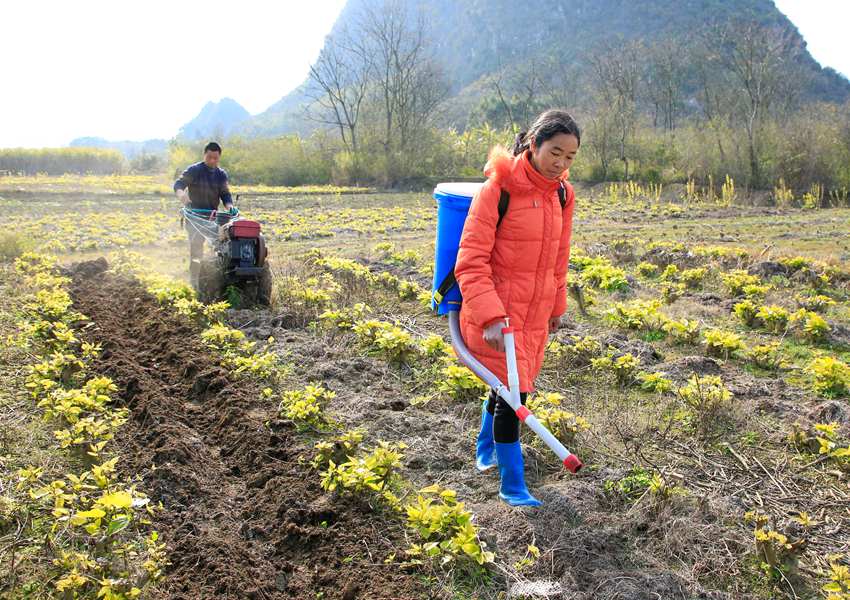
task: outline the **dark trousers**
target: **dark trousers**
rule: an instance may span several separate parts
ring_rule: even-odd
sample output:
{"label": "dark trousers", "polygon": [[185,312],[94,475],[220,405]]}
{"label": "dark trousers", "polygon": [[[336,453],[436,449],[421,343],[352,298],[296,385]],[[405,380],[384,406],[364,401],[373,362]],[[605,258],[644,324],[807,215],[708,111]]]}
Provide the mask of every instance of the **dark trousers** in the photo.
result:
{"label": "dark trousers", "polygon": [[190,271],[190,283],[197,289],[200,270],[200,267],[204,252],[204,244],[205,240],[202,234],[194,228],[192,224],[187,221],[185,225],[188,237],[190,260],[189,273]]}
{"label": "dark trousers", "polygon": [[[519,419],[513,409],[500,397],[498,397],[494,390],[491,390],[488,400],[487,407],[487,411],[494,416],[494,439],[496,443],[512,443],[519,440]],[[525,405],[527,398],[527,393],[523,392],[520,395],[522,405]]]}

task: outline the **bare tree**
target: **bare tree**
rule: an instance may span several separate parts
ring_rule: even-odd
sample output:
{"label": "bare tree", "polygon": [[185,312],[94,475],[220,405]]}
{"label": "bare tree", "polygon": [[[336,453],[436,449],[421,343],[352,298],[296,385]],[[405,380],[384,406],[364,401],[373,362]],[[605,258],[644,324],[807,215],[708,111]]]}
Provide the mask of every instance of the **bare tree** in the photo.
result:
{"label": "bare tree", "polygon": [[532,58],[522,70],[515,66],[500,68],[497,76],[491,83],[500,107],[509,120],[509,125],[514,129],[527,130],[544,104],[543,99],[546,82],[543,76],[547,69],[537,60]]}
{"label": "bare tree", "polygon": [[685,76],[685,70],[683,49],[677,42],[667,40],[659,43],[648,49],[649,63],[647,73],[646,94],[654,108],[654,126],[659,127],[659,119],[663,128],[667,131],[674,131],[676,123],[676,119],[682,109],[682,92]]}
{"label": "bare tree", "polygon": [[370,45],[369,51],[373,61],[373,82],[382,120],[382,142],[390,171],[394,162],[394,150],[408,151],[416,135],[426,127],[444,95],[445,85],[442,73],[431,56],[426,22],[420,14],[416,19],[409,15],[404,4],[398,0],[388,0],[377,6],[367,5],[362,16],[362,29]]}
{"label": "bare tree", "polygon": [[610,44],[602,47],[599,52],[589,53],[589,60],[594,74],[597,91],[616,125],[619,150],[619,159],[623,162],[625,179],[629,177],[629,146],[634,137],[637,123],[637,103],[640,79],[639,56],[642,52],[642,46],[640,42],[633,41],[616,47]]}
{"label": "bare tree", "polygon": [[310,95],[322,111],[318,114],[311,111],[310,118],[321,123],[331,125],[338,129],[343,143],[348,150],[355,154],[358,150],[358,126],[373,70],[373,61],[370,53],[358,37],[350,35],[347,31],[343,31],[328,38],[315,64],[310,67]]}
{"label": "bare tree", "polygon": [[705,36],[706,46],[712,50],[710,57],[712,63],[725,71],[727,81],[735,86],[737,101],[728,99],[726,106],[730,120],[742,124],[747,136],[747,149],[751,186],[763,185],[761,167],[763,126],[774,107],[781,104],[785,109],[799,97],[799,79],[794,75],[798,70],[801,48],[790,30],[777,27],[768,27],[754,22],[740,21],[710,29]]}

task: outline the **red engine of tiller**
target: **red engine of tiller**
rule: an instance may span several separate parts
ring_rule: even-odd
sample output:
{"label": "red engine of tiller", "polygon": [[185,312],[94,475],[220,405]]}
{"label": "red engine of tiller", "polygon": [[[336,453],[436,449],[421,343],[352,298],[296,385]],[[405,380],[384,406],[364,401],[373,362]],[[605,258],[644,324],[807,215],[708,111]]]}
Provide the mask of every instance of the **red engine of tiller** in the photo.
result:
{"label": "red engine of tiller", "polygon": [[261,227],[258,222],[245,219],[240,219],[229,222],[221,227],[221,235],[227,243],[226,255],[229,255],[231,266],[236,269],[237,274],[252,274],[253,269],[258,269],[262,267],[267,256],[267,251],[264,238],[261,234]]}
{"label": "red engine of tiller", "polygon": [[259,222],[245,219],[239,219],[241,220],[232,221],[224,226],[228,239],[243,238],[251,238],[255,239],[259,237],[261,229]]}

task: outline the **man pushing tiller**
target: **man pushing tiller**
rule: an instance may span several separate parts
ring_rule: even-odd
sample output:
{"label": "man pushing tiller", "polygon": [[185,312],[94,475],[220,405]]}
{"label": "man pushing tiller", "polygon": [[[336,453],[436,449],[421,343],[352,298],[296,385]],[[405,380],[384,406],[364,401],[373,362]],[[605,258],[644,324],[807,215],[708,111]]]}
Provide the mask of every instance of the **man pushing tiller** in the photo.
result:
{"label": "man pushing tiller", "polygon": [[[242,218],[234,204],[228,185],[228,175],[218,165],[221,155],[221,146],[211,141],[204,149],[204,160],[188,167],[174,185],[175,192],[183,203],[182,216],[188,235],[190,251],[190,279],[200,301],[207,303],[220,301],[226,297],[240,306],[255,304],[270,306],[272,294],[272,274],[267,260],[268,252],[260,222]],[[211,257],[204,257],[204,243],[209,243],[212,250]],[[224,210],[219,210],[219,203],[224,205]]]}
{"label": "man pushing tiller", "polygon": [[[188,167],[175,182],[173,188],[177,196],[186,207],[202,211],[218,211],[220,201],[231,215],[236,213],[229,188],[227,173],[218,166],[222,151],[221,146],[215,142],[210,142],[204,147],[204,160]],[[190,257],[190,279],[193,287],[198,288],[198,281],[204,250],[204,237],[187,222],[186,226],[189,243]]]}

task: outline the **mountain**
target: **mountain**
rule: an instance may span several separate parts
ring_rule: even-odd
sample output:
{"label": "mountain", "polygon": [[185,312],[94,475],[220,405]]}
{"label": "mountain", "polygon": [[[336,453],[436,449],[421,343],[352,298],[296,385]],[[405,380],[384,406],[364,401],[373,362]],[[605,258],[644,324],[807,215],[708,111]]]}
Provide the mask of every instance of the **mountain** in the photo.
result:
{"label": "mountain", "polygon": [[[420,17],[427,23],[434,57],[449,83],[448,97],[443,107],[443,124],[462,127],[493,88],[492,82],[507,71],[526,72],[539,62],[554,65],[568,73],[573,96],[581,98],[592,75],[589,57],[601,47],[642,40],[646,46],[674,41],[687,52],[697,37],[693,34],[709,24],[722,24],[744,19],[782,30],[792,37],[795,45],[803,49],[802,69],[806,75],[808,99],[841,102],[850,98],[850,81],[833,70],[821,68],[805,49],[806,44],[794,25],[777,9],[772,0],[573,0],[530,0],[526,2],[511,0],[398,0],[411,17]],[[305,121],[303,114],[308,99],[306,82],[262,113],[245,121],[236,131],[249,135],[272,135],[303,130],[315,125]],[[363,10],[375,7],[375,0],[348,0],[337,20],[329,37],[344,31],[357,31]]]}
{"label": "mountain", "polygon": [[112,141],[97,137],[82,137],[72,140],[69,144],[70,147],[81,147],[114,149],[119,151],[124,155],[126,159],[131,160],[141,155],[165,155],[167,152],[168,141],[163,139],[153,139],[142,141]]}
{"label": "mountain", "polygon": [[209,102],[205,105],[197,116],[180,128],[177,137],[184,140],[195,141],[211,139],[219,139],[227,136],[250,118],[250,113],[236,101],[230,98],[224,98],[217,102]]}

